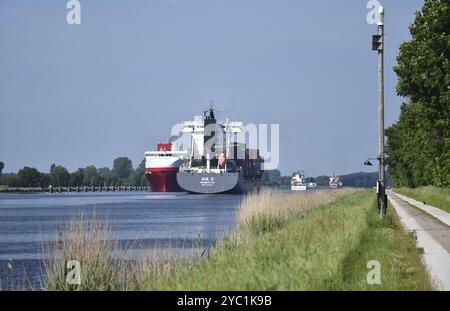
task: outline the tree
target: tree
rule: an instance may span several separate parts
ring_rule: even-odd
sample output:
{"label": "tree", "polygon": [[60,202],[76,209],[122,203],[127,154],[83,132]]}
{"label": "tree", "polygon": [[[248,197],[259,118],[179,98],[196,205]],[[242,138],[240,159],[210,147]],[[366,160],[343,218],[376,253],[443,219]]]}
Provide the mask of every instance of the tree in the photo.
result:
{"label": "tree", "polygon": [[413,39],[402,44],[397,59],[397,65],[394,69],[398,77],[397,93],[401,96],[408,98],[408,102],[402,105],[399,121],[385,131],[387,136],[388,170],[395,186],[419,186],[423,185],[450,186],[450,131],[450,2],[442,0],[425,0],[422,11],[417,13],[414,23],[409,27]]}
{"label": "tree", "polygon": [[5,165],[3,164],[5,163],[0,161],[0,178],[2,176],[2,172],[4,168]]}
{"label": "tree", "polygon": [[267,170],[263,171],[262,180],[263,183],[275,183],[279,182],[281,177],[281,173],[279,170],[275,169],[276,170]]}
{"label": "tree", "polygon": [[50,169],[50,184],[53,186],[68,186],[70,182],[70,175],[66,168],[62,166],[57,166],[53,164]]}
{"label": "tree", "polygon": [[20,186],[17,174],[3,174],[1,178],[0,184],[9,186],[10,187],[20,187]]}
{"label": "tree", "polygon": [[50,183],[50,174],[42,173],[40,173],[40,177],[39,186],[45,188],[49,187]]}
{"label": "tree", "polygon": [[319,176],[315,178],[316,182],[318,186],[328,186],[329,184],[329,176]]}
{"label": "tree", "polygon": [[[369,173],[359,172],[358,173],[354,173],[340,176],[340,180],[342,181],[344,186],[348,187],[352,187],[371,188],[376,186],[378,179],[378,172]],[[388,178],[386,178],[386,184],[389,184]]]}
{"label": "tree", "polygon": [[101,184],[108,186],[114,185],[117,183],[117,179],[113,174],[111,170],[108,167],[98,168],[98,174],[101,181]]}
{"label": "tree", "polygon": [[87,166],[83,171],[84,175],[83,182],[83,186],[94,186],[99,184],[99,178],[97,170],[95,166]]}
{"label": "tree", "polygon": [[26,187],[38,187],[40,184],[41,173],[35,168],[25,167],[18,171],[18,178],[19,186]]}
{"label": "tree", "polygon": [[133,171],[132,161],[129,158],[125,157],[120,157],[116,159],[115,159],[113,163],[113,174],[119,179],[125,179],[129,178],[129,177]]}
{"label": "tree", "polygon": [[145,160],[146,159],[142,160],[140,164],[132,174],[131,173],[130,180],[130,185],[135,186],[146,186],[145,171]]}
{"label": "tree", "polygon": [[70,174],[70,186],[74,187],[78,187],[82,186],[84,178],[84,170],[81,168]]}

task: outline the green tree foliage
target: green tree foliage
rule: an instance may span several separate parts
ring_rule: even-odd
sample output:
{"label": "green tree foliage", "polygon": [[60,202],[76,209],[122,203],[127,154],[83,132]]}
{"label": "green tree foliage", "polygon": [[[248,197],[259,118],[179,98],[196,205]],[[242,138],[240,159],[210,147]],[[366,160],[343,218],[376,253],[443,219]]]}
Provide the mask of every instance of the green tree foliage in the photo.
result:
{"label": "green tree foliage", "polygon": [[[48,174],[41,172],[34,168],[25,167],[16,174],[13,173],[0,175],[0,185],[6,185],[10,187],[42,187],[47,188],[50,184],[54,187],[65,187],[69,186],[73,187],[94,186],[146,186],[145,171],[145,161],[144,159],[134,171],[131,162],[128,158],[120,158],[115,161],[116,170],[104,167],[98,169],[94,166],[89,166],[85,168],[80,168],[70,174],[65,167],[52,164]],[[128,176],[120,179],[114,175],[118,173],[121,176]]]}
{"label": "green tree foliage", "polygon": [[426,0],[421,12],[416,13],[416,18],[410,29],[412,39],[402,44],[397,59],[398,64],[394,69],[398,76],[397,93],[410,100],[402,105],[399,121],[386,131],[389,172],[395,186],[412,186],[433,185],[441,187],[450,187],[450,2],[446,0]]}
{"label": "green tree foliage", "polygon": [[78,187],[83,185],[84,175],[84,171],[81,167],[74,172],[70,174],[70,186],[75,187],[79,186]]}
{"label": "green tree foliage", "polygon": [[278,170],[264,170],[262,176],[262,183],[267,186],[279,186],[281,179],[281,172]]}
{"label": "green tree foliage", "polygon": [[68,171],[65,167],[61,166],[57,166],[53,164],[50,169],[49,180],[51,185],[55,187],[56,186],[61,186],[66,187],[64,186],[69,186],[70,182],[70,175]]}
{"label": "green tree foliage", "polygon": [[[371,173],[357,172],[359,173],[354,173],[346,175],[344,175],[340,177],[340,181],[344,183],[342,184],[347,187],[368,188],[375,187],[377,183],[378,179],[378,172]],[[389,184],[389,181],[387,181],[387,184]],[[327,186],[329,181],[328,179],[327,184]]]}
{"label": "green tree foliage", "polygon": [[323,176],[319,176],[315,178],[316,182],[318,186],[328,186],[329,184],[329,176],[325,176],[321,175]]}
{"label": "green tree foliage", "polygon": [[99,184],[100,183],[100,179],[96,168],[95,166],[87,166],[83,171],[84,175],[83,182],[83,186],[95,186]]}
{"label": "green tree foliage", "polygon": [[42,173],[41,171],[40,175],[40,179],[39,186],[45,188],[49,187],[51,181],[50,174]]}
{"label": "green tree foliage", "polygon": [[286,187],[290,186],[291,182],[291,176],[282,176],[280,171],[276,169],[274,170],[269,170],[263,171],[262,179],[262,183],[264,186],[275,187]]}
{"label": "green tree foliage", "polygon": [[119,157],[114,160],[113,165],[113,174],[119,179],[125,179],[129,178],[133,171],[132,161],[129,158],[125,157]]}
{"label": "green tree foliage", "polygon": [[113,174],[113,173],[108,167],[98,168],[98,174],[102,184],[108,186],[112,186],[117,184],[118,180]]}
{"label": "green tree foliage", "polygon": [[41,174],[40,173],[36,168],[25,167],[18,171],[18,182],[20,186],[27,187],[39,187],[40,185]]}
{"label": "green tree foliage", "polygon": [[145,169],[145,160],[146,159],[142,160],[139,166],[134,171],[130,176],[129,183],[134,186],[146,186]]}
{"label": "green tree foliage", "polygon": [[19,180],[17,174],[3,174],[0,179],[0,185],[5,185],[11,187],[19,187]]}
{"label": "green tree foliage", "polygon": [[2,176],[2,172],[4,168],[5,165],[3,164],[5,163],[0,161],[0,178]]}

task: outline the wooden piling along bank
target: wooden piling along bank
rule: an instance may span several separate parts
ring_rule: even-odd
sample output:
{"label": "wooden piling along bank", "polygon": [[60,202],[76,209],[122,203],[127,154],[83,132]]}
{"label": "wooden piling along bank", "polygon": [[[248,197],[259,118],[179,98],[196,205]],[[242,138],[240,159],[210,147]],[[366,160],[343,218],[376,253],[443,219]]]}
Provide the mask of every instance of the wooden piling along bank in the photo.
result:
{"label": "wooden piling along bank", "polygon": [[0,188],[0,192],[9,193],[36,193],[43,192],[56,193],[79,192],[107,192],[144,191],[149,191],[148,187],[142,186],[85,186],[77,187],[67,186],[63,187],[57,186],[59,187],[9,187],[1,189]]}
{"label": "wooden piling along bank", "polygon": [[148,189],[147,187],[141,186],[91,186],[73,187],[69,186],[67,187],[49,187],[45,190],[45,188],[42,190],[52,193],[57,192],[55,193],[70,192],[108,192],[131,191],[147,191]]}

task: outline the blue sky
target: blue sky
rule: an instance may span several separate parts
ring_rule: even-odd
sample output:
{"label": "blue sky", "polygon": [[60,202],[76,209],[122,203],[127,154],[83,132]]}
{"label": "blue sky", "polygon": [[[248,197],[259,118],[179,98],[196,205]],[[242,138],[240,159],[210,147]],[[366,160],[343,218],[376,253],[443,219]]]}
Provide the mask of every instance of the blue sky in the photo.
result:
{"label": "blue sky", "polygon": [[[212,98],[223,118],[255,123],[280,123],[280,170],[287,175],[298,169],[304,169],[312,175],[343,173],[366,170],[362,163],[365,158],[377,155],[377,98],[376,53],[371,51],[371,37],[377,26],[366,24],[367,1],[283,0],[81,0],[81,25],[67,25],[66,20],[66,1],[0,0],[0,160],[6,163],[5,172],[15,171],[24,166],[32,166],[47,172],[52,163],[64,165],[71,171],[88,165],[111,166],[114,157],[129,156],[135,165],[144,157],[144,151],[154,149],[156,142],[167,140],[172,125],[201,113]],[[423,4],[423,0],[385,0],[386,14],[386,121],[388,125],[397,120],[402,99],[395,95],[396,77],[392,69],[401,42],[410,39],[408,27]]]}

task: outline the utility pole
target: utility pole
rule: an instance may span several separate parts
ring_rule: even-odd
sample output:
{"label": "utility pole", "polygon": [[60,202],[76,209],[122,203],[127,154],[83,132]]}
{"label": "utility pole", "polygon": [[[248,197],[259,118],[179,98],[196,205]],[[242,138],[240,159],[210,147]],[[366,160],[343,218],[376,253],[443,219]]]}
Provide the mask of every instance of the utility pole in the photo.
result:
{"label": "utility pole", "polygon": [[379,176],[377,186],[377,196],[378,208],[381,218],[386,217],[387,203],[387,197],[385,191],[385,150],[384,127],[384,8],[381,6],[379,10],[379,17],[377,31],[377,35],[373,35],[372,46],[373,50],[377,51],[378,57],[378,121],[379,143],[379,153],[378,157],[379,163]]}

